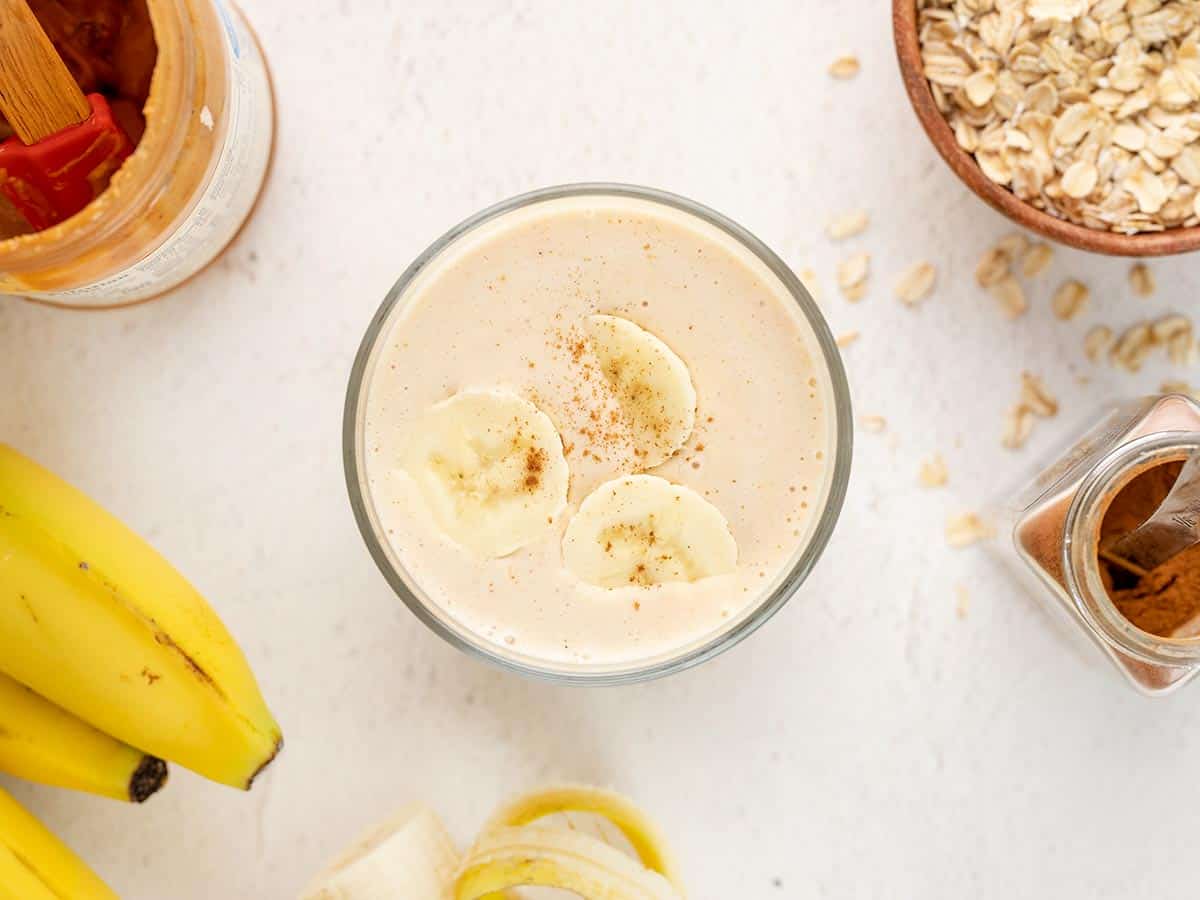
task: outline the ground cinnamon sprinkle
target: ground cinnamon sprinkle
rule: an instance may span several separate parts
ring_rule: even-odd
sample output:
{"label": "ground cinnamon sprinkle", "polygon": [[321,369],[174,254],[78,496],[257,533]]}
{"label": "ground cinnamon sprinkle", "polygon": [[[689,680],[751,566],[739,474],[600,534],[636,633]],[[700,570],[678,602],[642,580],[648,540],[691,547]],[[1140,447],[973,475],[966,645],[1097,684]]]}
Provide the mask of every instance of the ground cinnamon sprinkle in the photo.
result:
{"label": "ground cinnamon sprinkle", "polygon": [[[1140,579],[1117,566],[1101,561],[1101,576],[1112,600],[1123,615],[1143,631],[1163,637],[1175,636],[1178,631],[1200,615],[1200,546],[1195,546],[1179,554]],[[1182,462],[1171,462],[1151,469],[1139,475],[1118,493],[1105,515],[1101,529],[1102,546],[1137,527],[1150,517],[1171,489],[1182,467]]]}
{"label": "ground cinnamon sprinkle", "polygon": [[527,489],[534,490],[539,486],[547,459],[547,453],[543,448],[530,446],[527,451],[525,458],[525,474],[524,484]]}

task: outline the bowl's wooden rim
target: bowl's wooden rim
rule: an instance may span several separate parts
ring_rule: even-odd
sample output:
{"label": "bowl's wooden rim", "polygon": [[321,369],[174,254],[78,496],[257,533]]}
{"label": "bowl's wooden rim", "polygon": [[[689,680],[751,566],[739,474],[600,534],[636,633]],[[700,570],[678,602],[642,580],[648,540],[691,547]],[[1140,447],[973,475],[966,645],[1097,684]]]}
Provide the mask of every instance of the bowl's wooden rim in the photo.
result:
{"label": "bowl's wooden rim", "polygon": [[1058,242],[1092,252],[1123,256],[1157,256],[1184,253],[1200,248],[1200,227],[1180,227],[1161,232],[1126,235],[1092,229],[1057,218],[1019,199],[1011,191],[996,184],[986,177],[972,156],[958,146],[952,130],[938,109],[923,71],[916,20],[916,0],[893,0],[893,27],[897,58],[907,94],[921,124],[937,151],[959,177],[972,191],[994,208],[1019,224]]}

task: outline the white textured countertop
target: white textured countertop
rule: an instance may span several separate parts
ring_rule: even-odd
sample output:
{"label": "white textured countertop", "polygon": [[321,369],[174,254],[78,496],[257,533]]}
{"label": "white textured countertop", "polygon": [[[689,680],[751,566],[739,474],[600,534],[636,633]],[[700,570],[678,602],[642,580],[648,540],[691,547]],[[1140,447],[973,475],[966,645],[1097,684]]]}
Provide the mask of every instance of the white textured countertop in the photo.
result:
{"label": "white textured countertop", "polygon": [[[241,641],[287,734],[287,751],[248,797],[175,770],[170,788],[141,808],[25,785],[13,789],[130,900],[285,899],[361,828],[414,798],[430,801],[465,840],[498,800],[549,778],[610,783],[643,803],[671,834],[696,897],[1179,897],[1188,893],[1200,813],[1191,794],[1200,742],[1200,686],[1157,703],[1134,695],[1099,656],[1074,653],[1035,604],[990,565],[983,550],[948,551],[941,534],[946,514],[981,506],[1106,396],[1155,388],[1168,373],[1156,363],[1136,378],[1104,369],[1086,387],[1076,383],[1086,327],[1195,308],[1197,260],[1152,262],[1158,295],[1136,300],[1126,284],[1127,263],[1063,250],[1032,292],[1031,314],[1009,324],[971,279],[976,259],[1008,227],[950,176],[920,133],[899,85],[886,2],[626,3],[341,1],[324,5],[244,0],[275,71],[281,129],[273,176],[256,218],[218,265],[169,298],[129,311],[82,315],[0,300],[0,436],[81,486],[147,536],[200,586]],[[808,586],[765,630],[713,663],[664,681],[627,689],[573,690],[520,680],[463,657],[424,629],[393,596],[366,553],[350,515],[340,465],[340,422],[345,380],[362,331],[394,277],[436,236],[483,205],[547,183],[603,179],[644,183],[685,194],[730,215],[771,244],[795,269],[815,268],[834,330],[862,329],[846,356],[858,412],[887,417],[886,434],[860,433],[849,499],[837,534]],[[1001,417],[1024,367],[1043,375],[1065,407],[1019,454],[1000,449]],[[891,295],[895,274],[919,258],[939,266],[937,293],[919,310],[904,309]],[[858,306],[834,291],[836,260],[857,248],[872,253],[873,290]],[[1070,324],[1049,315],[1049,293],[1067,275],[1091,285],[1092,311]],[[837,247],[821,235],[827,215],[860,204],[873,214],[867,234]],[[940,450],[950,466],[950,487],[924,492],[915,485],[920,460]],[[834,83],[824,69],[844,49],[864,60],[858,79]],[[969,587],[969,612],[956,616],[955,584]]]}

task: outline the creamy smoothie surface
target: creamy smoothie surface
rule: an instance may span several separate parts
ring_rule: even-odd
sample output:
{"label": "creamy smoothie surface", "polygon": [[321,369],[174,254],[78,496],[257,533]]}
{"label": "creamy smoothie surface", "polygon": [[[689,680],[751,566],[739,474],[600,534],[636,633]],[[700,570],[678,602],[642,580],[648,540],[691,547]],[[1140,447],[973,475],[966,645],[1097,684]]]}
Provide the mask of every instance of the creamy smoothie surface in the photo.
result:
{"label": "creamy smoothie surface", "polygon": [[827,497],[834,463],[833,389],[815,335],[785,286],[755,255],[718,227],[665,204],[611,194],[544,200],[503,214],[462,236],[429,262],[409,286],[380,338],[366,387],[364,446],[367,492],[387,541],[411,588],[437,612],[494,645],[499,653],[547,663],[621,666],[649,662],[707,640],[749,612],[791,567],[808,542]]}

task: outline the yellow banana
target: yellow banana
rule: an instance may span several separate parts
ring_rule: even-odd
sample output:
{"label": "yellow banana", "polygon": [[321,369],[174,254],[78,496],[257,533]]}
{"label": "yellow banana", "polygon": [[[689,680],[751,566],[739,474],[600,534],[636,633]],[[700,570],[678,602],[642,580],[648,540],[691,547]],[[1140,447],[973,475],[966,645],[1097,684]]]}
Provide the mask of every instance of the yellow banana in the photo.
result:
{"label": "yellow banana", "polygon": [[31,781],[84,791],[124,801],[143,802],[167,781],[167,766],[159,759],[145,754],[99,731],[7,676],[0,673],[0,771]]}
{"label": "yellow banana", "polygon": [[56,894],[4,844],[0,842],[0,900],[61,900]]}
{"label": "yellow banana", "polygon": [[99,879],[76,855],[8,794],[0,789],[0,900],[119,900],[118,896]]}
{"label": "yellow banana", "polygon": [[79,491],[10,448],[0,444],[0,669],[86,722],[128,744],[191,769],[218,782],[245,789],[278,752],[283,737],[238,646],[200,594],[148,544]]}

